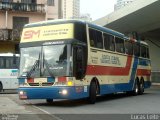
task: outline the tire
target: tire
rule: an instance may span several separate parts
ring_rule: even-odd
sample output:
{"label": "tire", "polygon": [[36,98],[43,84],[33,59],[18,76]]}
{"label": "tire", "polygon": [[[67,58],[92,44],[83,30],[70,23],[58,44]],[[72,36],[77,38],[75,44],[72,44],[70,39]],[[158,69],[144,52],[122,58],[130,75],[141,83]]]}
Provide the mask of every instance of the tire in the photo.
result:
{"label": "tire", "polygon": [[144,83],[142,79],[141,82],[139,84],[139,93],[137,94],[142,95],[144,92]]}
{"label": "tire", "polygon": [[91,104],[95,104],[96,100],[96,92],[97,94],[96,89],[96,83],[95,82],[91,82],[89,94],[89,103]]}
{"label": "tire", "polygon": [[134,86],[134,90],[132,92],[133,95],[136,96],[139,94],[139,84],[138,80],[136,80]]}
{"label": "tire", "polygon": [[0,84],[0,92],[2,92],[3,88],[3,86],[1,82]]}
{"label": "tire", "polygon": [[135,88],[131,91],[127,91],[127,93],[126,91],[127,95],[131,95],[136,96],[139,94],[139,84],[138,80],[135,80],[134,87]]}
{"label": "tire", "polygon": [[46,102],[49,103],[53,103],[53,99],[46,99]]}

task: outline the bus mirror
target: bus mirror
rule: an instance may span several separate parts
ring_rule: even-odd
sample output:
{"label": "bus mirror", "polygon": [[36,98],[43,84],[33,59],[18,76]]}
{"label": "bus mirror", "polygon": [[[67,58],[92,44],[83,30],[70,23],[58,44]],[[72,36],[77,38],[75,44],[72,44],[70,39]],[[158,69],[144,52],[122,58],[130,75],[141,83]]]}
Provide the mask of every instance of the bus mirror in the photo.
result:
{"label": "bus mirror", "polygon": [[82,61],[83,59],[83,50],[81,48],[77,48],[77,56],[76,54],[77,58],[76,56],[77,61]]}
{"label": "bus mirror", "polygon": [[76,50],[76,79],[82,79],[84,75],[83,76],[84,72],[84,53],[82,47],[78,47]]}

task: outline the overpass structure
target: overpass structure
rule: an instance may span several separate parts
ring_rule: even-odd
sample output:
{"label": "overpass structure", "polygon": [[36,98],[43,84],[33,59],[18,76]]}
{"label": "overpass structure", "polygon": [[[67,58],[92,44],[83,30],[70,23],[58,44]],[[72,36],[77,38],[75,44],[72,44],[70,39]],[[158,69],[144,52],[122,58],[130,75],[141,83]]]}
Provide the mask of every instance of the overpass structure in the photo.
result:
{"label": "overpass structure", "polygon": [[154,82],[156,82],[160,83],[160,0],[135,0],[134,2],[128,5],[123,8],[116,11],[106,16],[95,21],[93,22],[95,23],[102,26],[107,27],[112,29],[123,33],[127,35],[131,35],[138,36],[137,39],[146,41],[149,45],[150,49],[150,56],[152,63],[152,78]]}

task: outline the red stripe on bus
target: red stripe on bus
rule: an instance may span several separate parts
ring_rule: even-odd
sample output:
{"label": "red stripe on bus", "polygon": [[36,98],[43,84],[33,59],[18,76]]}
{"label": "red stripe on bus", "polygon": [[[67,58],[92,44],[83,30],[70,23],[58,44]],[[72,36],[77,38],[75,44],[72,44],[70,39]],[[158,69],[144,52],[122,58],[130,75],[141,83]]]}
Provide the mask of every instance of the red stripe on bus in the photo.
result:
{"label": "red stripe on bus", "polygon": [[127,59],[127,62],[125,67],[119,67],[105,66],[93,65],[89,65],[87,66],[87,70],[86,74],[89,75],[117,75],[117,76],[121,75],[125,76],[129,75],[129,72],[131,67],[132,61],[132,57],[129,56]]}
{"label": "red stripe on bus", "polygon": [[151,74],[151,70],[143,69],[138,69],[137,71],[137,75],[140,76],[150,76]]}

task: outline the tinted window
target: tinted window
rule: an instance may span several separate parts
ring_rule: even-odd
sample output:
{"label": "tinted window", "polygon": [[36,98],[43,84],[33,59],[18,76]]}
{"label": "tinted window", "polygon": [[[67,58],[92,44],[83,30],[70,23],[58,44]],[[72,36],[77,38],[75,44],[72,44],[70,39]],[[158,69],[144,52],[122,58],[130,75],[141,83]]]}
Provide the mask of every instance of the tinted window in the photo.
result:
{"label": "tinted window", "polygon": [[115,37],[116,49],[117,52],[124,53],[124,40],[120,38]]}
{"label": "tinted window", "polygon": [[138,43],[134,43],[134,55],[139,57],[140,55],[140,45]]}
{"label": "tinted window", "polygon": [[146,58],[147,56],[147,51],[145,46],[141,45],[141,57],[142,57]]}
{"label": "tinted window", "polygon": [[149,53],[149,48],[146,48],[147,50],[146,49],[147,53],[147,58],[150,58]]}
{"label": "tinted window", "polygon": [[[16,58],[10,57],[1,57],[0,60],[0,68],[3,69],[17,69],[19,66],[19,59],[17,56]],[[15,59],[15,60],[14,61],[14,59]]]}
{"label": "tinted window", "polygon": [[75,39],[76,39],[82,42],[87,43],[87,39],[86,28],[85,24],[79,23],[75,23],[74,26],[75,31],[73,32],[75,32],[74,35]]}
{"label": "tinted window", "polygon": [[103,41],[102,36],[102,32],[96,30],[90,29],[89,30],[90,44],[92,47],[101,48],[103,48]]}
{"label": "tinted window", "polygon": [[126,54],[131,55],[133,55],[133,44],[131,42],[127,41],[125,41],[125,48]]}
{"label": "tinted window", "polygon": [[116,51],[115,50],[115,45],[114,40],[114,36],[106,34],[102,35],[104,36],[104,46],[106,50]]}

